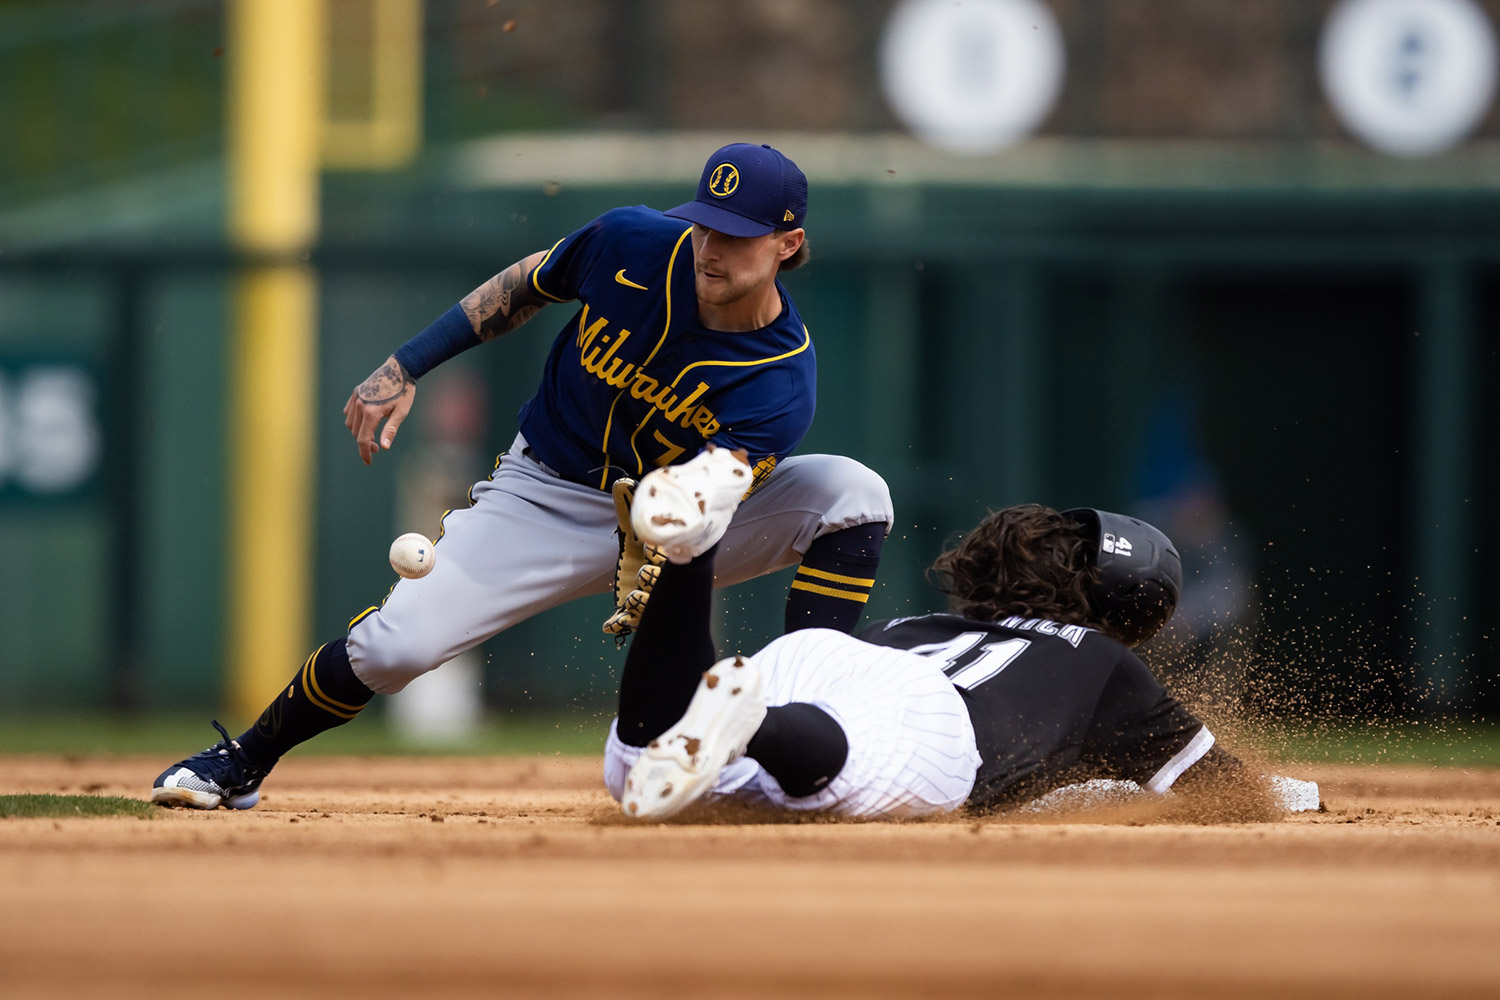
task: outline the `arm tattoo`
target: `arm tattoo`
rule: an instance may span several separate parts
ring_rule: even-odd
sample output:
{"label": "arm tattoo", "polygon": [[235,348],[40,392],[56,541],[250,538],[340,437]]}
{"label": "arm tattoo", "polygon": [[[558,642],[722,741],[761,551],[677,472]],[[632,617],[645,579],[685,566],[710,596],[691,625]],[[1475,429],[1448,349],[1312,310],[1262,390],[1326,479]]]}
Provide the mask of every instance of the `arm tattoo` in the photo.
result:
{"label": "arm tattoo", "polygon": [[472,292],[461,301],[461,305],[481,342],[492,340],[522,325],[538,312],[545,303],[528,286],[527,279],[532,269],[540,262],[541,254],[535,254],[512,265]]}
{"label": "arm tattoo", "polygon": [[373,405],[381,405],[393,401],[401,396],[408,386],[416,383],[396,361],[390,360],[368,377],[357,389],[357,396],[362,403]]}

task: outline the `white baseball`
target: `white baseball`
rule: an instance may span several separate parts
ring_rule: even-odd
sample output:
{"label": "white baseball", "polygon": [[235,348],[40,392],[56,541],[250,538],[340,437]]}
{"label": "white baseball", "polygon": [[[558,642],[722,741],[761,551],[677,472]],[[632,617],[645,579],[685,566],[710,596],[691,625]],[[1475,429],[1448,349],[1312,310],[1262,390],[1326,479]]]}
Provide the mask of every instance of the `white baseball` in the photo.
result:
{"label": "white baseball", "polygon": [[394,570],[404,578],[412,579],[424,577],[431,571],[435,564],[435,550],[434,543],[421,533],[411,532],[397,537],[390,546],[389,559]]}

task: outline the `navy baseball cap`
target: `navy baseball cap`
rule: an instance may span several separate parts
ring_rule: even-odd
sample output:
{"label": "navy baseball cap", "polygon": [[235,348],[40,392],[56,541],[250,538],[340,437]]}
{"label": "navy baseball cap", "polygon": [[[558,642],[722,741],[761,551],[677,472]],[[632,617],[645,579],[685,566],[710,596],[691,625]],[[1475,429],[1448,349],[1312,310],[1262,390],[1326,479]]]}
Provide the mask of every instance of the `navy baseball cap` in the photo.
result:
{"label": "navy baseball cap", "polygon": [[792,230],[802,227],[807,207],[807,183],[805,175],[789,158],[768,145],[736,143],[721,148],[709,157],[694,200],[667,211],[665,215],[690,221],[731,236],[742,237],[761,236],[776,230]]}

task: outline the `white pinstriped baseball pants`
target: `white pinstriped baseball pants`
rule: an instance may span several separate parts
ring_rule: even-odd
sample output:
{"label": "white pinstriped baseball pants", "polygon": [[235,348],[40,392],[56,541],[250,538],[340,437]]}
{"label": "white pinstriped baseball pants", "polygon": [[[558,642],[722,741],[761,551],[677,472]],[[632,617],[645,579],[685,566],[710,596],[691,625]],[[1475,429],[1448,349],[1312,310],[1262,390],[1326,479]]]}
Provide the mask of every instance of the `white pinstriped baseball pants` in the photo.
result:
{"label": "white pinstriped baseball pants", "polygon": [[[808,629],[779,637],[750,658],[762,672],[769,705],[808,702],[824,710],[842,726],[848,741],[848,756],[842,771],[820,792],[800,799],[787,796],[773,777],[750,758],[742,758],[727,765],[709,796],[773,805],[791,810],[824,812],[854,818],[904,818],[961,809],[972,788],[980,760],[968,711],[957,690],[932,660],[900,649],[871,645],[834,630]],[[627,772],[641,751],[620,741],[612,724],[604,753],[605,786],[619,800]]]}

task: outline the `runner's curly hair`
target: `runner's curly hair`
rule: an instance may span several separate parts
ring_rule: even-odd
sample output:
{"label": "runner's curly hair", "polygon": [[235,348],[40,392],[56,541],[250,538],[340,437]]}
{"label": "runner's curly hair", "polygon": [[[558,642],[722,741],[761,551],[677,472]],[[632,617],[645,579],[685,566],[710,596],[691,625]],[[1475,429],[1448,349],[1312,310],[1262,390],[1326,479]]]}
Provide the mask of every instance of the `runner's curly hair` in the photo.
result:
{"label": "runner's curly hair", "polygon": [[956,614],[990,622],[1012,615],[1047,619],[1069,624],[1100,625],[1091,611],[1088,590],[1097,578],[1090,552],[1091,542],[1077,524],[1052,509],[1035,503],[992,511],[955,546],[939,555],[927,574],[948,597]]}

